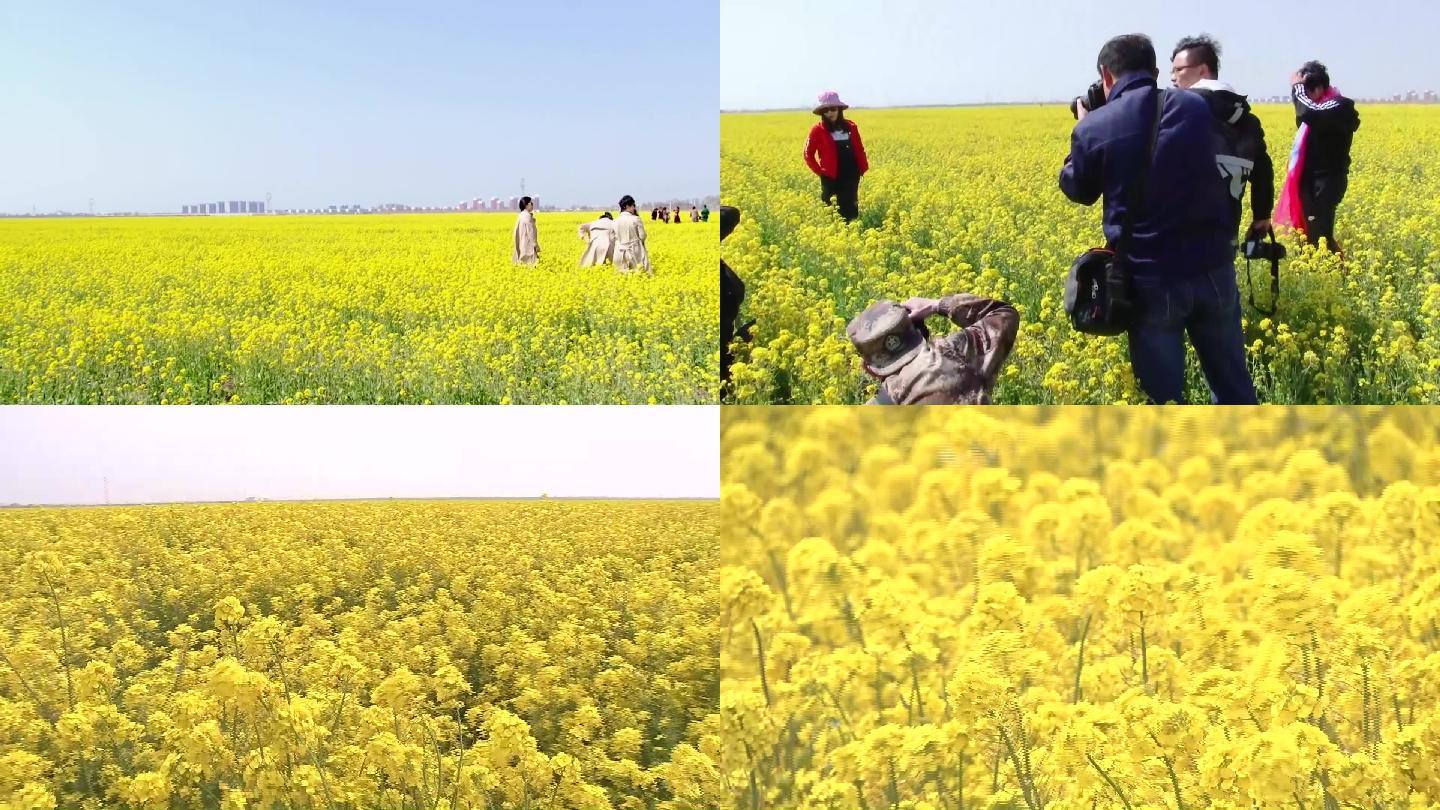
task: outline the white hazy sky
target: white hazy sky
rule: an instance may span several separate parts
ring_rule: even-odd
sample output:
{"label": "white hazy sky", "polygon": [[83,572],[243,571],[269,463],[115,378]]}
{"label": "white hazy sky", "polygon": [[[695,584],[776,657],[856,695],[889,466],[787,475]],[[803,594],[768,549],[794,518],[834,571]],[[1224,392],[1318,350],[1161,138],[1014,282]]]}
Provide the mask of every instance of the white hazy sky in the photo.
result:
{"label": "white hazy sky", "polygon": [[241,407],[10,406],[0,410],[0,504],[104,504],[106,476],[112,503],[238,500],[249,497],[283,499],[576,496],[718,498],[719,464],[718,408],[714,406],[360,407],[253,406]]}
{"label": "white hazy sky", "polygon": [[1164,82],[1169,82],[1168,57],[1179,38],[1206,32],[1222,44],[1221,77],[1245,93],[1257,96],[1284,95],[1290,73],[1310,58],[1326,62],[1335,85],[1351,97],[1361,98],[1440,88],[1440,58],[1435,57],[1435,33],[1440,30],[1440,3],[1435,0],[1300,0],[1208,0],[1186,3],[1122,0],[1096,4],[1049,0],[885,0],[720,0],[720,99],[722,109],[808,108],[822,89],[837,89],[846,102],[858,106],[1052,101],[1077,96],[1096,77],[1094,60],[1110,36],[1136,32],[1148,34],[1155,44]]}

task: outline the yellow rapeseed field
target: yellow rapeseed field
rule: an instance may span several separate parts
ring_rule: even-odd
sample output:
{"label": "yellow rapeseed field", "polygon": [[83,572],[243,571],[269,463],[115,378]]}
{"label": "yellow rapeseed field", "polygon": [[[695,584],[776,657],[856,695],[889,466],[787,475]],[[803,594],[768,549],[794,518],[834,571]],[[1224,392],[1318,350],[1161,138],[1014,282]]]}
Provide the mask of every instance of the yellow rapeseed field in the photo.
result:
{"label": "yellow rapeseed field", "polygon": [[719,805],[717,506],[716,502],[412,502],[396,501],[17,509],[0,513],[0,807],[21,810],[49,808],[299,808],[681,810]]}
{"label": "yellow rapeseed field", "polygon": [[511,214],[168,218],[77,220],[0,220],[0,402],[59,403],[703,403],[716,401],[718,384],[718,224],[658,224],[646,221],[655,277],[622,276],[610,267],[581,268],[577,225],[594,214],[538,213],[542,261],[536,268],[511,266]]}
{"label": "yellow rapeseed field", "polygon": [[[745,317],[757,319],[754,342],[741,347],[735,372],[737,402],[863,403],[870,385],[844,335],[844,324],[873,300],[968,291],[1015,302],[1023,317],[1020,341],[995,396],[1001,403],[1103,403],[1139,401],[1123,339],[1080,336],[1070,328],[1062,307],[1063,275],[1079,252],[1102,243],[1098,209],[1071,204],[1059,191],[1055,181],[1066,154],[1073,121],[1063,106],[1005,108],[852,110],[872,165],[860,188],[861,219],[848,226],[818,201],[818,182],[800,159],[812,115],[797,113],[721,116],[721,180],[726,202],[743,209],[742,225],[726,241],[723,255],[748,285]],[[1362,104],[1349,191],[1338,212],[1338,236],[1347,252],[1345,262],[1290,245],[1291,257],[1283,263],[1279,312],[1268,320],[1247,307],[1247,341],[1260,400],[1273,403],[1415,403],[1440,401],[1440,108],[1436,107]],[[1270,150],[1282,177],[1295,127],[1290,107],[1264,104],[1258,108]],[[1269,307],[1268,265],[1254,265],[1257,304]],[[1188,389],[1190,401],[1209,401],[1192,353]]]}
{"label": "yellow rapeseed field", "polygon": [[1440,410],[1392,408],[1129,409],[1073,407],[982,409],[737,408],[722,415],[722,778],[730,807],[871,810],[1039,809],[1440,808]]}

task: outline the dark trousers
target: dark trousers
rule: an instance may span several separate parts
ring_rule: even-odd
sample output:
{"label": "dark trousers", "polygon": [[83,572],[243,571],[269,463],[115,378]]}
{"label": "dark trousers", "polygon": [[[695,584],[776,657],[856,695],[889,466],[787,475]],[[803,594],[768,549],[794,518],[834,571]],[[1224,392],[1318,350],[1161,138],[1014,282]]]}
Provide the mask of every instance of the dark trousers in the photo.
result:
{"label": "dark trousers", "polygon": [[851,175],[842,173],[839,177],[832,179],[821,176],[821,201],[827,205],[832,204],[832,199],[837,203],[840,216],[847,222],[854,220],[859,216],[858,207],[858,189],[860,178],[858,174]]}
{"label": "dark trousers", "polygon": [[1323,236],[1332,250],[1340,250],[1334,234],[1336,211],[1346,192],[1348,184],[1348,176],[1342,175],[1318,175],[1303,177],[1300,184],[1301,202],[1306,220],[1307,241],[1315,246]]}
{"label": "dark trousers", "polygon": [[1211,271],[1180,279],[1140,277],[1135,280],[1136,316],[1129,333],[1129,352],[1134,373],[1145,395],[1154,403],[1184,403],[1185,345],[1186,334],[1195,350],[1215,404],[1256,404],[1257,398],[1246,361],[1239,292],[1233,262]]}

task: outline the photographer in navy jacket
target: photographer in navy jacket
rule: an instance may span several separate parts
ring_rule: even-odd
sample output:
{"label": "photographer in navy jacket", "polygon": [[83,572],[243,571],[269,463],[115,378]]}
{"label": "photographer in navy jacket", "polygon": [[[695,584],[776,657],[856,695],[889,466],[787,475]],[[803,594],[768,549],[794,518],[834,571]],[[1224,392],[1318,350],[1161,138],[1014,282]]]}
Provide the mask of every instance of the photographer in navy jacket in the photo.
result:
{"label": "photographer in navy jacket", "polygon": [[[1135,216],[1128,263],[1133,270],[1136,313],[1128,333],[1131,364],[1140,386],[1151,402],[1184,402],[1185,338],[1188,333],[1216,404],[1254,404],[1257,399],[1246,362],[1239,293],[1234,270],[1234,222],[1226,186],[1218,173],[1208,105],[1198,94],[1172,89],[1166,95],[1144,198]],[[1155,49],[1147,36],[1136,34],[1115,37],[1104,45],[1097,60],[1105,101],[1091,109],[1078,103],[1070,153],[1059,177],[1060,188],[1071,200],[1088,206],[1103,197],[1103,229],[1109,246],[1118,242],[1127,205],[1127,189],[1138,176],[1148,148],[1157,103],[1161,100]]]}

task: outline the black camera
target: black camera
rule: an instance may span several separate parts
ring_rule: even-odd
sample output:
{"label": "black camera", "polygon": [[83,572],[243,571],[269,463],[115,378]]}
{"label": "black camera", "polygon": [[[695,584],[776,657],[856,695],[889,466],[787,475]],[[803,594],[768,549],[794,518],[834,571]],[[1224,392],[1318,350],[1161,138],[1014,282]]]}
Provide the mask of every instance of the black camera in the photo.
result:
{"label": "black camera", "polygon": [[1085,108],[1088,112],[1092,112],[1106,103],[1106,93],[1101,80],[1097,80],[1087,87],[1085,94],[1072,100],[1069,106],[1072,116],[1079,119],[1077,105]]}
{"label": "black camera", "polygon": [[1248,260],[1265,261],[1278,261],[1286,258],[1286,250],[1284,245],[1274,242],[1251,239],[1244,243],[1242,249],[1244,258]]}
{"label": "black camera", "polygon": [[1242,255],[1246,260],[1278,262],[1286,257],[1286,247],[1275,240],[1273,232],[1265,232],[1257,233],[1253,232],[1247,235],[1247,239],[1242,245]]}

